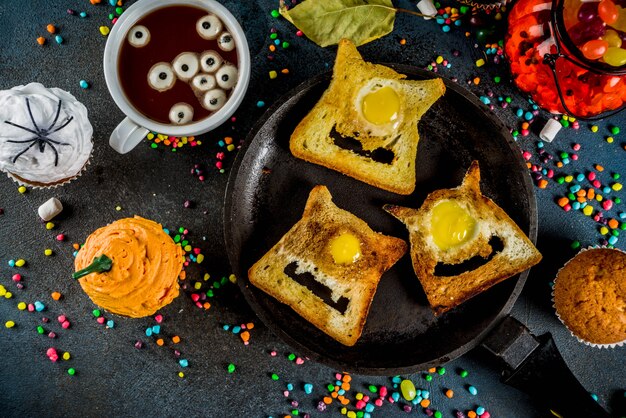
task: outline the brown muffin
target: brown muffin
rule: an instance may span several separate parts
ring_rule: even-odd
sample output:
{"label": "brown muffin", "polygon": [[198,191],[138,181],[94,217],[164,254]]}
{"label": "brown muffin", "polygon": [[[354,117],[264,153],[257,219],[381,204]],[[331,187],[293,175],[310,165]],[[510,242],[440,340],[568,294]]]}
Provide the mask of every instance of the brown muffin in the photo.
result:
{"label": "brown muffin", "polygon": [[553,294],[554,305],[558,316],[570,331],[581,340],[593,345],[610,346],[623,343],[626,339],[626,253],[618,250],[603,248],[595,248],[582,251],[569,261],[559,272],[556,279]]}

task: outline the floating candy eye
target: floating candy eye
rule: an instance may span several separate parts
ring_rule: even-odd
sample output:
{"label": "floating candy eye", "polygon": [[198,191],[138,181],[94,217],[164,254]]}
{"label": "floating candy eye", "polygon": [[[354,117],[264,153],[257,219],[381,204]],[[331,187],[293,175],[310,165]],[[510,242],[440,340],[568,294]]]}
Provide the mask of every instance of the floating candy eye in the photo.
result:
{"label": "floating candy eye", "polygon": [[159,91],[165,91],[173,87],[175,83],[176,79],[174,73],[170,64],[165,62],[161,62],[154,65],[150,70],[148,74],[148,82],[151,87]]}
{"label": "floating candy eye", "polygon": [[235,48],[235,44],[234,40],[232,36],[229,32],[223,32],[219,35],[218,42],[217,40],[219,48],[225,51],[231,51]]}
{"label": "floating candy eye", "polygon": [[206,51],[201,54],[200,59],[200,64],[203,71],[208,73],[212,73],[216,71],[220,68],[224,60],[223,59],[218,52],[212,50],[210,51]]}
{"label": "floating candy eye", "polygon": [[233,88],[237,81],[237,77],[238,73],[237,69],[234,65],[230,64],[226,64],[219,69],[216,74],[216,79],[217,83],[221,88],[225,89],[229,89]]}
{"label": "floating candy eye", "polygon": [[220,21],[218,17],[212,14],[210,14],[201,18],[197,21],[196,28],[199,35],[203,38],[208,40],[212,40],[216,39],[223,28],[222,22]]}
{"label": "floating candy eye", "polygon": [[198,73],[199,69],[199,63],[197,54],[190,52],[186,52],[178,55],[174,60],[172,64],[174,71],[180,80],[187,81],[193,77]]}
{"label": "floating candy eye", "polygon": [[185,124],[191,121],[193,117],[194,112],[192,106],[186,103],[181,102],[176,104],[170,109],[169,116],[170,121],[175,124],[180,125]]}
{"label": "floating candy eye", "polygon": [[203,106],[208,110],[213,111],[217,111],[223,106],[226,101],[226,95],[224,91],[220,89],[214,89],[207,92],[204,97],[203,102]]}
{"label": "floating candy eye", "polygon": [[192,87],[194,91],[205,92],[212,89],[216,86],[216,80],[214,76],[210,74],[199,74],[193,78],[192,83]]}
{"label": "floating candy eye", "polygon": [[131,28],[128,34],[127,38],[129,43],[133,46],[139,48],[144,46],[148,44],[150,40],[150,33],[146,26],[138,25],[132,28]]}

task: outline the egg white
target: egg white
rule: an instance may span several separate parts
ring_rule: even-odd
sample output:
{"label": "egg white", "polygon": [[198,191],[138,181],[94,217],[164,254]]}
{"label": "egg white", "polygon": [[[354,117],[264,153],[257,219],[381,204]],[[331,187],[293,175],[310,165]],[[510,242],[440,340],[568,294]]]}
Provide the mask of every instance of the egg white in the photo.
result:
{"label": "egg white", "polygon": [[[357,116],[357,126],[359,129],[359,135],[363,135],[377,137],[385,137],[393,134],[402,122],[404,114],[405,98],[404,91],[401,84],[396,80],[380,78],[372,78],[363,85],[357,92],[353,102]],[[377,91],[385,87],[389,87],[393,89],[398,96],[399,104],[398,114],[396,119],[386,124],[375,124],[367,120],[363,112],[363,99],[369,94]]]}

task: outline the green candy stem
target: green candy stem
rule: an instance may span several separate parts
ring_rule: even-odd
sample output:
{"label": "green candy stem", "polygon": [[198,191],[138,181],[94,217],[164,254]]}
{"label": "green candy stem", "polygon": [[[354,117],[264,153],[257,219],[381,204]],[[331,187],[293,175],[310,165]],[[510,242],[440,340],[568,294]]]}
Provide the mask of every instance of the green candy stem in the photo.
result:
{"label": "green candy stem", "polygon": [[103,253],[100,257],[95,257],[90,265],[85,268],[75,272],[71,275],[73,279],[78,279],[91,273],[97,272],[96,273],[109,271],[112,267],[112,261],[109,257],[104,254]]}

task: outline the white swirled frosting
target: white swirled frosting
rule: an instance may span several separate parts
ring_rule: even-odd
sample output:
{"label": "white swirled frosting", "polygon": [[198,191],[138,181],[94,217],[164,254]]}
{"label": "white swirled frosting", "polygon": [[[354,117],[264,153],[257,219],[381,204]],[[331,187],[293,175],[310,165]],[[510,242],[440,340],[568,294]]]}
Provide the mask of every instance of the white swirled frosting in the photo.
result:
{"label": "white swirled frosting", "polygon": [[[18,86],[8,90],[0,91],[0,170],[13,174],[29,182],[49,184],[76,176],[84,166],[89,158],[93,147],[92,140],[93,129],[89,121],[86,107],[68,92],[57,88],[47,88],[39,83],[31,83],[25,86]],[[61,103],[58,119],[51,128],[57,114],[59,99]],[[31,109],[33,121],[27,107],[27,99]],[[10,141],[23,141],[18,143]]]}

